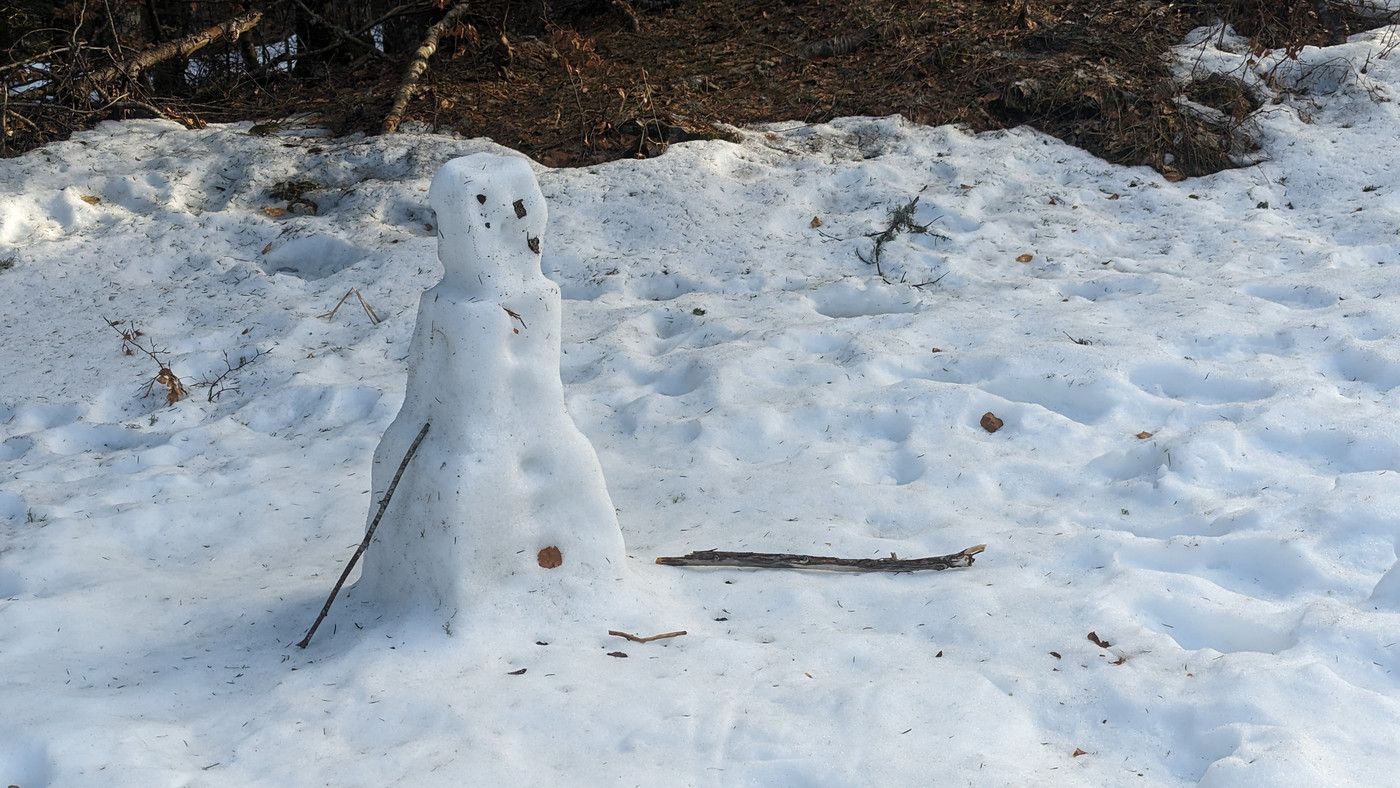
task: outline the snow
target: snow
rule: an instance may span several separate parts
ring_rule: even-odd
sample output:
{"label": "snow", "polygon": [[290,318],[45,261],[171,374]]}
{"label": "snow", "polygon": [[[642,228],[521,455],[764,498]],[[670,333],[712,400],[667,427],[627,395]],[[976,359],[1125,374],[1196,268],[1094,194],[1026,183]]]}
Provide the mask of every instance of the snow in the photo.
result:
{"label": "snow", "polygon": [[[1396,269],[1400,262],[1395,29],[1378,29],[1341,46],[1297,53],[1301,66],[1346,63],[1334,79],[1285,83],[1259,120],[1257,165],[1173,184],[1145,169],[1112,166],[1029,130],[980,135],[871,117],[747,130],[743,141],[678,144],[659,159],[536,172],[550,213],[540,264],[563,294],[560,376],[566,410],[596,451],[628,554],[616,619],[590,605],[548,620],[408,611],[342,598],[307,650],[297,649],[376,505],[372,455],[405,399],[416,303],[440,279],[429,180],[451,158],[505,150],[489,142],[423,134],[344,140],[293,127],[265,139],[236,124],[193,132],[155,121],[107,125],[0,166],[0,707],[0,780],[17,785],[917,785],[1383,785],[1400,769],[1400,521]],[[974,567],[902,576],[657,567],[654,557],[714,549],[916,558],[982,544]],[[858,256],[916,196],[915,221],[940,234],[901,233],[882,247],[883,282]],[[270,215],[269,189],[286,180],[314,181],[317,215]],[[1238,74],[1271,67],[1203,34],[1192,52]],[[156,359],[182,378],[191,396],[167,407]],[[685,635],[641,644],[608,635],[609,627],[644,636],[685,629]],[[995,434],[978,424],[988,411],[1005,421]],[[120,331],[143,331],[129,356]]]}

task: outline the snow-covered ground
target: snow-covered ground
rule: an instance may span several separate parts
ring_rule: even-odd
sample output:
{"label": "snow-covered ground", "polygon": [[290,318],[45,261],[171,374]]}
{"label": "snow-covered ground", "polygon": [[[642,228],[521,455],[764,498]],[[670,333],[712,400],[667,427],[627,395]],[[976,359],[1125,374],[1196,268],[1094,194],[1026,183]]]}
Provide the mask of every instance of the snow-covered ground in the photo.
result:
{"label": "snow-covered ground", "polygon": [[[259,138],[244,124],[190,132],[158,121],[110,124],[0,166],[0,784],[33,786],[292,785],[1385,785],[1400,772],[1400,343],[1400,172],[1395,158],[1400,70],[1394,30],[1376,30],[1339,47],[1254,64],[1284,92],[1259,120],[1260,164],[1174,184],[1145,169],[1114,167],[1030,130],[980,135],[877,118],[755,129],[743,141],[680,144],[658,159],[538,173],[551,215],[542,262],[565,295],[563,381],[569,412],[597,450],[631,559],[616,627],[642,636],[684,629],[688,635],[641,644],[607,635],[608,618],[557,625],[390,616],[343,598],[308,649],[295,648],[361,537],[371,505],[370,457],[404,397],[406,357],[419,295],[441,277],[426,187],[441,163],[492,143],[421,134],[338,141],[301,128]],[[653,558],[709,548],[869,557],[938,555],[986,542],[976,566],[936,573],[881,575],[661,567]],[[917,196],[914,220],[942,236],[902,232],[882,246],[883,282],[867,263],[876,233]],[[167,407],[157,363],[119,335],[133,326],[191,394]],[[1212,66],[1249,69],[1244,49],[1218,37],[1201,44]],[[282,181],[311,181],[314,216],[268,195]],[[988,411],[1005,422],[994,434],[979,425]]]}

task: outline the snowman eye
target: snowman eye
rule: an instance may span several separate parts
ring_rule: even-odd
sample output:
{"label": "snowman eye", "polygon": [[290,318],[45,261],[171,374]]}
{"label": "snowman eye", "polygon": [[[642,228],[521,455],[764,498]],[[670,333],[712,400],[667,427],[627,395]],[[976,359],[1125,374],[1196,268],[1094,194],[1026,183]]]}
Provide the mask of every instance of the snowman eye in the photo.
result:
{"label": "snowman eye", "polygon": [[517,218],[524,218],[527,214],[522,198],[513,202],[513,207],[516,214]]}
{"label": "snowman eye", "polygon": [[532,237],[527,237],[527,244],[531,251],[536,254],[540,254],[540,239]]}

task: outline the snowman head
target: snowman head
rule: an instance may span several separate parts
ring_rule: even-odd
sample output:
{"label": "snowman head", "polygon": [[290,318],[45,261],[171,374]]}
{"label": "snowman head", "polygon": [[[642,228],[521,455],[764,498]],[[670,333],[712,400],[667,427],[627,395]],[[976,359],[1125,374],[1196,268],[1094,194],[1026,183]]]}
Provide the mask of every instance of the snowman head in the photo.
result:
{"label": "snowman head", "polygon": [[472,290],[522,284],[542,276],[540,266],[541,245],[547,217],[546,203],[528,161],[520,157],[480,153],[447,161],[434,178],[429,191],[429,200],[436,214],[440,257],[445,269],[444,283]]}

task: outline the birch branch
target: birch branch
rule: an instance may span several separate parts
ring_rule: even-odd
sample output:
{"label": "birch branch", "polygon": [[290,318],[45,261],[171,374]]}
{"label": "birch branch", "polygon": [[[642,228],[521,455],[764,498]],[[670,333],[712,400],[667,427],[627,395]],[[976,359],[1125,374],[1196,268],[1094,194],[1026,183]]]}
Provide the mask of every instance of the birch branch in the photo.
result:
{"label": "birch branch", "polygon": [[469,6],[468,0],[463,0],[452,7],[442,19],[430,27],[422,43],[415,52],[405,72],[396,94],[394,102],[384,121],[382,129],[383,133],[394,133],[398,131],[414,87],[428,68],[428,61],[436,52],[440,37],[448,30],[455,25],[459,18],[465,14]]}

